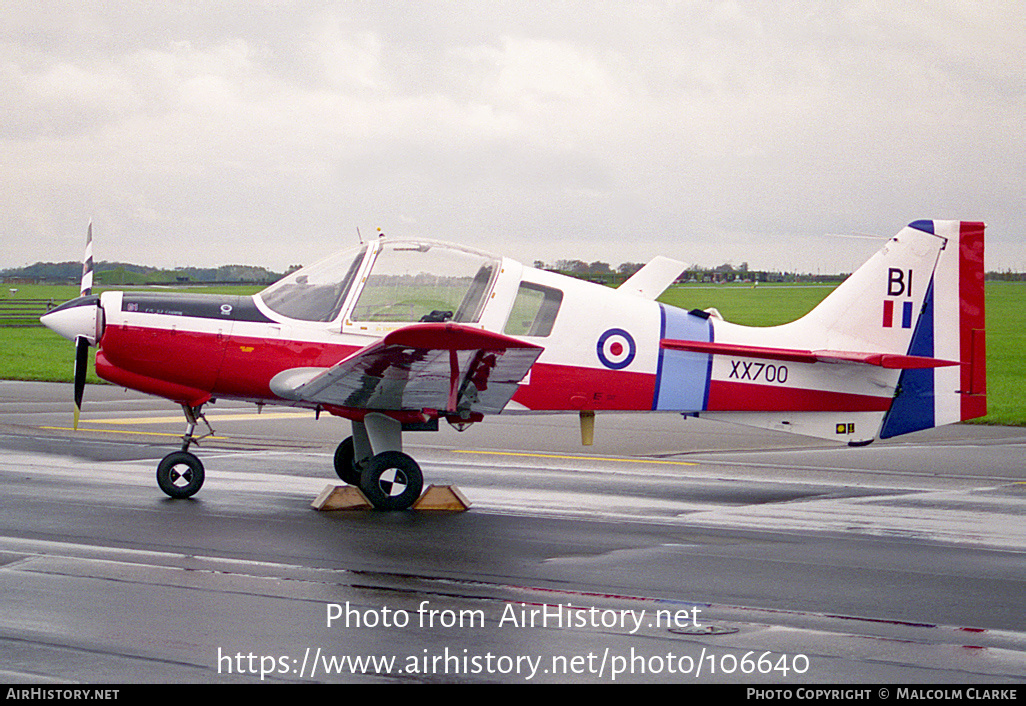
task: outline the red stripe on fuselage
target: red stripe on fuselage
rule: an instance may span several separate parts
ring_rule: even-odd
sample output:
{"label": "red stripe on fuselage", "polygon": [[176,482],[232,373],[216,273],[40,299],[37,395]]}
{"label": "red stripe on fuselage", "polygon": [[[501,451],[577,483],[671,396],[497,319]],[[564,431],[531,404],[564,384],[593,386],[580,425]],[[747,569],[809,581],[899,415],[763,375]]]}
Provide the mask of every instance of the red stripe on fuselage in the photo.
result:
{"label": "red stripe on fuselage", "polygon": [[99,377],[120,386],[146,393],[163,397],[172,401],[192,407],[196,407],[205,403],[211,398],[209,391],[200,390],[150,377],[129,371],[112,364],[107,360],[104,351],[100,350],[97,354],[95,360],[95,368]]}
{"label": "red stripe on fuselage", "polygon": [[[186,388],[225,398],[275,399],[268,382],[281,371],[299,367],[329,367],[359,350],[358,346],[270,338],[224,337],[217,334],[136,327],[108,326],[101,345],[107,371],[112,366],[128,374],[111,381],[131,387],[131,375],[166,385],[169,391]],[[530,384],[520,386],[512,400],[534,411],[588,410],[651,410],[657,376],[652,374],[538,363],[531,368]],[[721,381],[711,382],[708,409],[712,411],[885,411],[892,399],[855,394]],[[168,396],[158,390],[147,388],[147,392]]]}
{"label": "red stripe on fuselage", "polygon": [[578,410],[621,410],[626,411],[651,410],[655,391],[656,376],[651,374],[540,363],[535,363],[530,372],[530,385],[521,385],[511,400],[533,410],[543,411]]}
{"label": "red stripe on fuselage", "polygon": [[276,375],[285,370],[301,367],[329,368],[348,357],[361,348],[360,346],[280,339],[233,336],[226,346],[222,365],[215,392],[221,396],[242,397],[257,396],[267,398],[276,398],[269,388],[269,382]]}
{"label": "red stripe on fuselage", "polygon": [[713,380],[710,385],[708,411],[850,411],[885,411],[890,408],[891,398],[831,391],[774,386]]}

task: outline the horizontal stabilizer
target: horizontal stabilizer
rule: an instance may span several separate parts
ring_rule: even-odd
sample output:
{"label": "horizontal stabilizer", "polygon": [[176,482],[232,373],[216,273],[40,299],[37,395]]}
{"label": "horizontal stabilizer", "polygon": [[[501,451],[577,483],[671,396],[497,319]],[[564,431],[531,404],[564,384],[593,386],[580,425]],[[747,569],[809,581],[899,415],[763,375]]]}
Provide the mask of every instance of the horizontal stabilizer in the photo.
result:
{"label": "horizontal stabilizer", "polygon": [[685,263],[669,258],[661,256],[657,256],[619,286],[618,291],[629,293],[650,300],[654,300],[662,294],[680,275],[688,267]]}
{"label": "horizontal stabilizer", "polygon": [[960,365],[960,361],[952,361],[922,356],[881,353],[823,350],[800,350],[709,342],[662,339],[659,345],[664,349],[752,358],[804,363],[854,363],[870,365],[888,369],[925,369]]}

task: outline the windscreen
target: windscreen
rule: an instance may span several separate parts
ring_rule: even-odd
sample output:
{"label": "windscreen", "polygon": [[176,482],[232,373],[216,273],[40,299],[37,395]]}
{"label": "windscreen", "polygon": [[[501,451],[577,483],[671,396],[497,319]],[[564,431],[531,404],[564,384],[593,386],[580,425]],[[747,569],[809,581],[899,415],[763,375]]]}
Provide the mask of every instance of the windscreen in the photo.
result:
{"label": "windscreen", "polygon": [[286,317],[303,321],[326,322],[334,321],[339,315],[347,295],[352,286],[366,251],[366,245],[337,253],[307,267],[299,269],[263,291],[258,295],[270,309]]}

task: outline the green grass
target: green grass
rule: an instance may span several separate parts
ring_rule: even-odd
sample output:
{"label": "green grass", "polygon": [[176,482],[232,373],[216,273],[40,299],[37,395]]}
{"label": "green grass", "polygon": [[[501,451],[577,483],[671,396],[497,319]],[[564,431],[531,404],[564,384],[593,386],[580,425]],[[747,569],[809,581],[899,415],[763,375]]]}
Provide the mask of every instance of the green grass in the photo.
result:
{"label": "green grass", "polygon": [[987,283],[986,292],[987,320],[987,355],[988,415],[981,421],[994,424],[1026,425],[1026,332],[1026,283],[1006,282]]}
{"label": "green grass", "polygon": [[[988,416],[980,421],[993,424],[1026,425],[1026,336],[1026,283],[991,282],[986,288],[988,368]],[[728,321],[744,325],[765,326],[781,324],[798,318],[809,311],[833,290],[828,286],[796,286],[760,284],[757,288],[750,285],[686,285],[669,289],[660,300],[685,309],[716,307]],[[0,328],[0,379],[55,381],[70,382],[72,378],[74,345],[44,328]],[[77,288],[39,285],[5,285],[0,292],[0,299],[12,297],[8,289],[16,286],[20,298],[51,299],[58,303],[77,296]],[[251,287],[189,288],[184,291],[250,294],[261,288]],[[90,362],[89,382],[98,382]]]}
{"label": "green grass", "polygon": [[[71,382],[73,378],[75,349],[75,344],[67,340],[46,328],[0,328],[0,349],[3,353],[0,357],[0,379],[60,382]],[[87,383],[97,384],[103,382],[95,374],[93,355],[89,359],[89,370],[87,374]]]}
{"label": "green grass", "polygon": [[697,309],[716,308],[728,322],[750,326],[771,326],[787,323],[801,317],[831,293],[837,285],[826,285],[760,284],[756,286],[749,284],[700,285],[696,284],[673,287],[660,297],[660,301],[688,310]]}
{"label": "green grass", "polygon": [[[50,299],[59,304],[79,296],[79,287],[74,285],[18,284],[1,284],[0,289],[0,302],[21,299]],[[255,293],[265,288],[261,285],[202,285],[182,286],[177,284],[172,286],[151,285],[132,287],[128,291],[190,292],[199,294],[214,293],[246,295]],[[123,289],[121,286],[94,287],[93,294],[99,294],[104,291]],[[10,289],[17,289],[16,293],[11,293]]]}

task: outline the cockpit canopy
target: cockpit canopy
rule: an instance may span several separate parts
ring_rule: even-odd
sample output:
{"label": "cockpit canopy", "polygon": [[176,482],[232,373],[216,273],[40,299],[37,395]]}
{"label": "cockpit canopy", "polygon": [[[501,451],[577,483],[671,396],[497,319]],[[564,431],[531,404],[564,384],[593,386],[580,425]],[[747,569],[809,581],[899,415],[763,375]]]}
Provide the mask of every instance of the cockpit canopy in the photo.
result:
{"label": "cockpit canopy", "polygon": [[344,315],[349,321],[384,322],[450,321],[466,323],[479,321],[499,269],[499,260],[483,253],[425,240],[378,241],[340,252],[290,274],[258,295],[271,310],[288,318],[313,322],[332,322]]}

